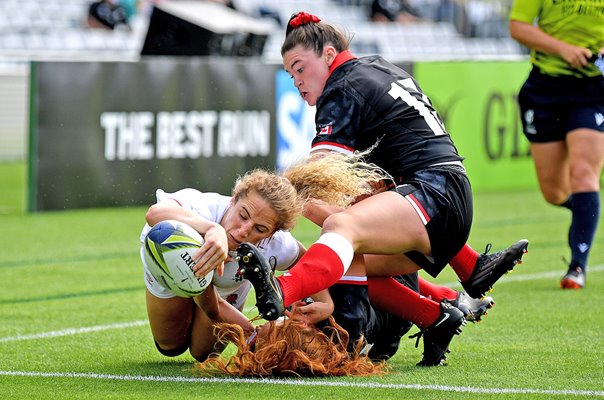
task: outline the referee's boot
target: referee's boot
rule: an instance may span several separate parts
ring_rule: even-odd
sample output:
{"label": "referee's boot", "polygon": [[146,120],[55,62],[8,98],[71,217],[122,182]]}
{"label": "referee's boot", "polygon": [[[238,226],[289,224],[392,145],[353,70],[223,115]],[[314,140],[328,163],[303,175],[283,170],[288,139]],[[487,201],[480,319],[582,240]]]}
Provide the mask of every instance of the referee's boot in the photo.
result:
{"label": "referee's boot", "polygon": [[488,244],[484,253],[479,256],[471,276],[468,280],[461,283],[468,295],[476,299],[481,299],[491,290],[493,285],[505,274],[513,269],[515,265],[522,262],[522,256],[528,252],[528,240],[522,239],[506,249],[492,254],[487,254],[492,245]]}
{"label": "referee's boot", "polygon": [[239,272],[244,279],[248,279],[251,283],[255,290],[256,296],[256,306],[261,317],[269,321],[274,320],[282,316],[285,310],[283,302],[283,297],[279,282],[275,279],[273,271],[267,259],[255,245],[246,242],[241,244],[237,249],[237,253],[236,260],[239,265]]}
{"label": "referee's boot", "polygon": [[414,347],[418,347],[419,339],[423,336],[424,347],[423,358],[416,366],[442,366],[447,365],[447,353],[449,353],[449,345],[454,336],[460,334],[466,323],[463,312],[447,302],[440,302],[441,312],[439,317],[432,325],[409,337],[412,338],[418,338]]}
{"label": "referee's boot", "polygon": [[577,265],[576,267],[569,267],[569,269],[562,279],[560,284],[562,289],[581,289],[585,287],[585,274],[584,270],[581,266]]}

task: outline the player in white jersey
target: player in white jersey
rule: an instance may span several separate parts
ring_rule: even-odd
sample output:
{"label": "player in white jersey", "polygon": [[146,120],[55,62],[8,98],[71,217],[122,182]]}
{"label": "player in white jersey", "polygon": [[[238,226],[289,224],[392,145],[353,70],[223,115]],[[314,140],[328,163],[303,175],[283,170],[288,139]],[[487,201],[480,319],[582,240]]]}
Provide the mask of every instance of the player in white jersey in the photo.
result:
{"label": "player in white jersey", "polygon": [[236,182],[232,197],[213,193],[203,193],[194,189],[183,189],[173,193],[166,193],[162,190],[157,191],[157,203],[149,208],[146,216],[147,222],[141,233],[140,239],[142,243],[151,226],[162,220],[175,219],[192,226],[204,236],[205,242],[197,257],[201,264],[207,263],[224,264],[223,275],[215,271],[211,284],[204,293],[193,298],[178,297],[160,284],[150,273],[141,254],[145,275],[147,309],[152,333],[157,348],[163,355],[176,356],[188,350],[196,360],[202,360],[217,349],[212,325],[217,322],[230,322],[239,324],[247,331],[253,331],[253,325],[242,312],[251,284],[237,274],[238,265],[231,257],[232,253],[242,241],[254,241],[278,270],[285,270],[302,255],[303,246],[286,230],[292,228],[299,211],[297,205],[297,194],[289,182],[271,173],[257,170],[245,175]]}
{"label": "player in white jersey", "polygon": [[[158,350],[166,356],[177,356],[188,350],[195,359],[202,360],[215,351],[220,351],[214,332],[214,323],[225,322],[237,324],[250,334],[255,328],[242,312],[251,284],[237,273],[237,264],[233,259],[234,252],[244,241],[255,244],[275,269],[286,270],[302,256],[305,248],[288,232],[301,214],[306,198],[316,198],[342,205],[356,196],[367,194],[369,189],[363,183],[374,174],[369,170],[352,171],[353,164],[344,159],[327,159],[307,164],[298,169],[291,167],[284,177],[264,170],[254,170],[239,178],[233,188],[232,196],[225,196],[215,193],[203,193],[194,189],[183,189],[171,194],[157,190],[157,203],[150,207],[146,214],[146,224],[140,235],[141,244],[151,226],[165,220],[178,220],[197,230],[204,238],[204,243],[193,256],[196,262],[194,271],[205,268],[215,269],[212,283],[204,293],[192,298],[178,297],[154,279],[146,265],[141,251],[141,258],[145,268],[146,302],[151,331]],[[312,296],[324,309],[312,311],[327,316],[333,312],[333,304],[326,290]],[[343,173],[338,165],[348,171]]]}
{"label": "player in white jersey", "polygon": [[[190,188],[186,188],[173,193],[167,193],[159,188],[156,193],[158,203],[165,201],[172,201],[186,209],[191,211],[205,219],[219,224],[229,209],[232,197],[213,193],[206,193]],[[250,282],[241,278],[237,273],[238,265],[235,260],[225,262],[223,275],[213,274],[212,284],[220,297],[236,308],[242,311],[248,294],[251,288]],[[300,255],[300,244],[288,231],[277,231],[270,238],[262,239],[258,245],[268,259],[272,260],[276,270],[282,271],[288,269]],[[141,257],[145,274],[145,283],[148,290],[155,296],[159,298],[172,298],[177,296],[153,277],[145,263],[145,259]],[[146,224],[141,233],[140,239],[142,244],[151,226]],[[233,257],[236,252],[229,250],[229,256]]]}

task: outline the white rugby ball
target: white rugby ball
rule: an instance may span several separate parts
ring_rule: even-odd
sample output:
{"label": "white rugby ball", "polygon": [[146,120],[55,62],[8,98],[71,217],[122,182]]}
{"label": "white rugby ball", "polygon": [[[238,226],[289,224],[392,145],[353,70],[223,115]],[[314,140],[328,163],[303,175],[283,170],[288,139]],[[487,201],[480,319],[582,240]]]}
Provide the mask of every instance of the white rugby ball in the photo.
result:
{"label": "white rugby ball", "polygon": [[145,249],[144,254],[148,269],[155,279],[168,290],[181,297],[193,297],[203,293],[211,282],[213,275],[213,271],[203,277],[199,278],[194,275],[192,268],[195,264],[193,254],[204,242],[203,237],[194,229],[188,225],[174,220],[166,220],[155,224],[147,234],[144,243]]}

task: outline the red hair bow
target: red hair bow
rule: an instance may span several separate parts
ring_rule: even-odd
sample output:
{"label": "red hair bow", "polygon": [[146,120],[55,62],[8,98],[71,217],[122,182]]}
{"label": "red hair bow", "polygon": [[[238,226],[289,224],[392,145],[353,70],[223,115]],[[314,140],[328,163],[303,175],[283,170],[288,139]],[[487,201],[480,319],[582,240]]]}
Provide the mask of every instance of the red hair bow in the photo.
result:
{"label": "red hair bow", "polygon": [[322,20],[318,17],[314,15],[304,12],[300,12],[293,18],[291,20],[289,24],[292,28],[296,28],[302,25],[312,23],[317,23],[321,21]]}

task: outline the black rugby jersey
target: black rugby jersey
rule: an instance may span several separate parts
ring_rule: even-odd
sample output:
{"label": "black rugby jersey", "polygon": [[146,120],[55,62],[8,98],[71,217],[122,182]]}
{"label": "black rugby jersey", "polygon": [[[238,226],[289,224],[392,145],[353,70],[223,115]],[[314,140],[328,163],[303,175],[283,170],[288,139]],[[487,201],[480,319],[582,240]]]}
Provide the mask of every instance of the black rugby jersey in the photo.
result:
{"label": "black rugby jersey", "polygon": [[408,73],[378,56],[372,56],[349,60],[336,68],[328,79],[323,92],[317,101],[315,122],[317,129],[317,134],[312,143],[312,150],[327,149],[347,153],[366,150],[378,143],[368,156],[367,161],[378,165],[393,176],[404,176],[413,172],[436,164],[462,160],[443,124],[427,97]]}

